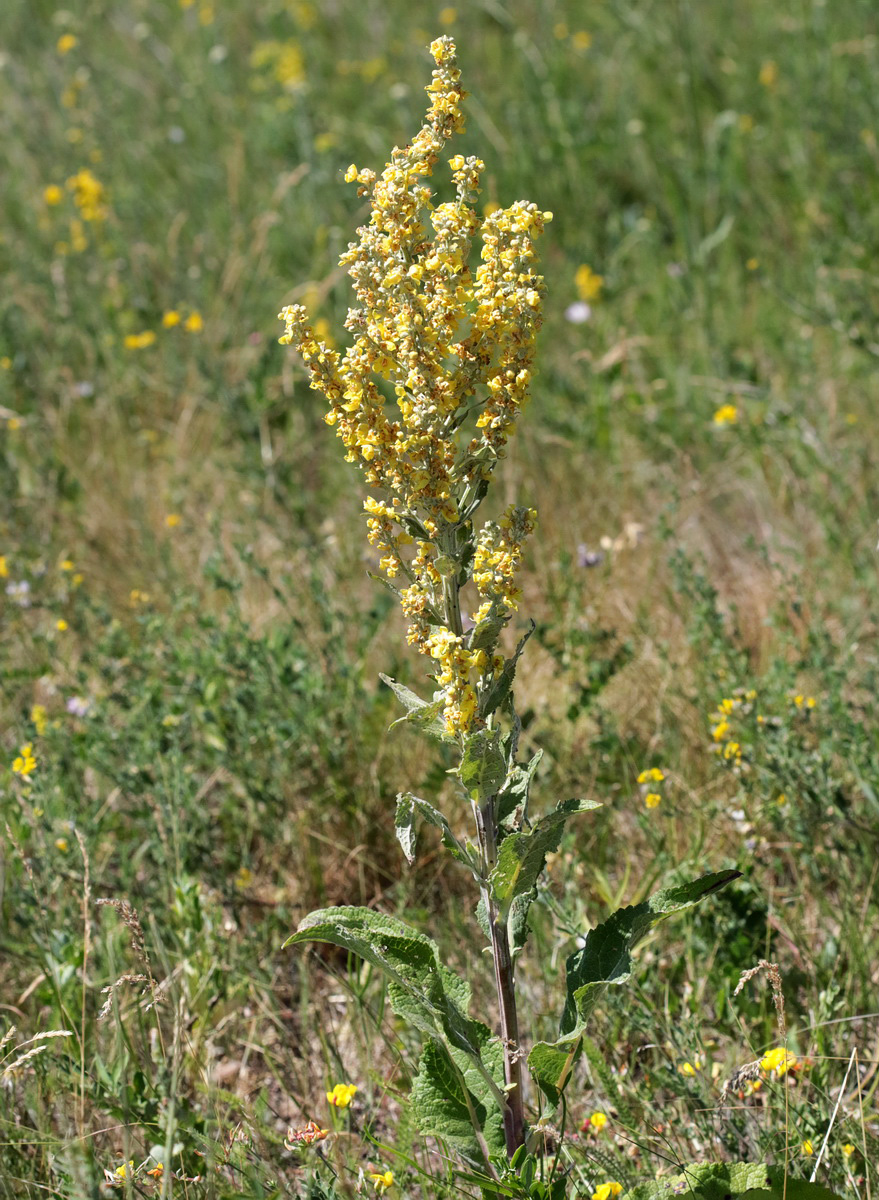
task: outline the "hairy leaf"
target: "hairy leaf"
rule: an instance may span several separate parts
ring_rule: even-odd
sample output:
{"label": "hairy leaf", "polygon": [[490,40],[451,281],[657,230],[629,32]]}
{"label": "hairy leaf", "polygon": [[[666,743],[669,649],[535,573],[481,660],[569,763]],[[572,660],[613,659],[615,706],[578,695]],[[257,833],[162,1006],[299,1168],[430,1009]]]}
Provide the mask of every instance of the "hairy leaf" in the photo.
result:
{"label": "hairy leaf", "polygon": [[[502,1153],[505,1147],[502,1112],[495,1096],[480,1073],[473,1070],[466,1057],[432,1040],[425,1045],[411,1094],[419,1129],[424,1135],[440,1137],[453,1146],[467,1160],[474,1164],[484,1164],[486,1156]],[[503,1052],[499,1042],[494,1038],[487,1040],[483,1048],[483,1058],[499,1086],[503,1080]],[[478,1139],[477,1130],[482,1133],[483,1143]]]}
{"label": "hairy leaf", "polygon": [[477,858],[468,845],[462,845],[454,835],[445,817],[430,803],[408,792],[398,794],[395,822],[396,835],[410,866],[415,861],[416,839],[415,821],[418,816],[441,831],[443,842],[454,858],[469,869],[478,883],[480,879]]}
{"label": "hairy leaf", "polygon": [[528,630],[518,644],[513,656],[506,662],[500,673],[480,703],[480,715],[484,718],[488,716],[504,703],[512,688],[518,661],[528,640],[537,626],[532,620]]}
{"label": "hairy leaf", "polygon": [[456,740],[447,733],[444,720],[440,716],[444,703],[442,699],[429,702],[423,700],[407,687],[380,672],[380,677],[394,692],[397,697],[405,706],[407,710],[406,716],[400,719],[417,725],[431,735],[442,741],[451,742]]}
{"label": "hairy leaf", "polygon": [[690,907],[741,875],[739,871],[730,870],[706,875],[686,885],[661,891],[640,904],[618,910],[606,921],[588,933],[583,947],[568,958],[566,965],[566,1002],[561,1021],[561,1036],[554,1043],[540,1042],[532,1048],[528,1061],[533,1077],[548,1097],[557,1104],[581,1049],[582,1037],[591,1014],[607,986],[626,982],[630,977],[634,966],[630,951],[656,924],[674,912]]}
{"label": "hairy leaf", "polygon": [[506,763],[498,743],[498,737],[482,730],[466,735],[464,752],[459,770],[460,778],[468,793],[477,801],[481,801],[496,793],[503,783],[506,775]]}

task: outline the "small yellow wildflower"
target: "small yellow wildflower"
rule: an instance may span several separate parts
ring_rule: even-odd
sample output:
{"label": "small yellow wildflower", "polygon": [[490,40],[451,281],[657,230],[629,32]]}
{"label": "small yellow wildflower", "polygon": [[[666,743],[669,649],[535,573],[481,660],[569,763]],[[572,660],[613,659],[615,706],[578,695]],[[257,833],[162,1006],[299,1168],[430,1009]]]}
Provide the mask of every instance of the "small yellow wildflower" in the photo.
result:
{"label": "small yellow wildflower", "polygon": [[181,314],[176,310],[168,310],[163,314],[162,321],[163,328],[171,328],[179,324],[181,320]]}
{"label": "small yellow wildflower", "polygon": [[203,319],[199,312],[193,311],[186,319],[183,324],[183,328],[188,332],[195,333],[200,332],[203,328]]}
{"label": "small yellow wildflower", "polygon": [[37,767],[37,762],[33,752],[33,745],[29,743],[24,745],[20,749],[19,754],[14,760],[12,764],[12,769],[13,773],[25,778],[31,774]]}
{"label": "small yellow wildflower", "polygon": [[10,417],[7,422],[7,428],[11,431],[16,431],[22,426],[22,420],[16,417]]}
{"label": "small yellow wildflower", "polygon": [[164,522],[167,528],[171,529],[177,527],[181,524],[182,518],[180,514],[175,513],[171,513],[165,516]]}
{"label": "small yellow wildflower", "polygon": [[724,719],[719,722],[712,730],[712,736],[715,741],[721,741],[725,739],[727,734],[731,728],[730,723]]}
{"label": "small yellow wildflower", "polygon": [[55,841],[55,846],[61,853],[67,853],[69,849],[69,844],[67,839],[58,837]]}
{"label": "small yellow wildflower", "polygon": [[788,802],[787,796],[785,792],[781,792],[776,799],[777,806],[785,806]]}
{"label": "small yellow wildflower", "polygon": [[575,284],[580,300],[588,303],[597,300],[601,292],[604,282],[603,276],[597,274],[586,264],[581,264],[575,274]]}
{"label": "small yellow wildflower", "polygon": [[601,1111],[594,1111],[589,1118],[589,1124],[595,1129],[599,1131],[606,1127],[608,1120],[607,1115]]}
{"label": "small yellow wildflower", "polygon": [[678,1067],[679,1074],[689,1077],[694,1077],[702,1068],[702,1062],[697,1058],[692,1062],[686,1061]]}
{"label": "small yellow wildflower", "polygon": [[793,704],[799,709],[813,709],[816,705],[816,701],[814,697],[810,696],[806,697],[801,694],[798,694],[793,697]]}
{"label": "small yellow wildflower", "polygon": [[440,24],[447,26],[454,24],[457,19],[458,15],[457,9],[453,7],[446,7],[441,9],[438,15]]}
{"label": "small yellow wildflower", "polygon": [[12,359],[8,356],[4,355],[0,357],[0,369],[5,370],[10,370],[12,367]]}
{"label": "small yellow wildflower", "polygon": [[162,1162],[157,1162],[155,1167],[146,1171],[146,1175],[158,1179],[162,1178],[164,1171],[164,1166]]}
{"label": "small yellow wildflower", "polygon": [[382,1194],[393,1186],[394,1182],[394,1176],[392,1171],[388,1170],[381,1173],[373,1172],[369,1173],[375,1189],[378,1194]]}
{"label": "small yellow wildflower", "polygon": [[756,257],[752,257],[747,260],[745,265],[747,270],[752,272],[757,270],[759,266],[759,261]]}
{"label": "small yellow wildflower", "polygon": [[622,1190],[622,1185],[615,1180],[610,1182],[606,1182],[598,1186],[592,1194],[592,1200],[608,1200],[621,1194]]}
{"label": "small yellow wildflower", "polygon": [[6,556],[0,555],[0,578],[8,578],[9,573]]}
{"label": "small yellow wildflower", "polygon": [[356,1085],[346,1084],[335,1084],[332,1090],[326,1093],[327,1100],[332,1106],[340,1108],[347,1108],[351,1103],[358,1089]]}
{"label": "small yellow wildflower", "polygon": [[64,559],[59,565],[59,569],[65,572],[69,572],[73,571],[74,565],[73,561],[69,559]]}
{"label": "small yellow wildflower", "polygon": [[129,596],[129,604],[134,608],[149,603],[150,599],[150,594],[140,589],[131,589]]}
{"label": "small yellow wildflower", "polygon": [[241,866],[237,872],[234,881],[235,887],[241,890],[246,890],[251,884],[253,880],[253,875],[250,869],[245,866]]}
{"label": "small yellow wildflower", "polygon": [[60,36],[56,44],[56,50],[62,56],[66,55],[77,45],[78,41],[77,37],[71,33],[67,33]]}
{"label": "small yellow wildflower", "polygon": [[649,809],[654,809],[660,804],[662,799],[661,794],[654,792],[649,792],[645,795],[644,800],[645,806]]}
{"label": "small yellow wildflower", "polygon": [[805,1139],[802,1144],[802,1153],[806,1156],[812,1156],[814,1153],[814,1146],[810,1139]]}
{"label": "small yellow wildflower", "polygon": [[73,586],[77,587],[81,585],[84,580],[84,575],[81,573],[75,573],[72,577],[71,582]]}
{"label": "small yellow wildflower", "polygon": [[715,411],[713,418],[714,424],[720,427],[737,423],[739,416],[738,408],[732,404],[724,404]]}
{"label": "small yellow wildflower", "polygon": [[30,716],[39,737],[44,735],[48,724],[47,711],[44,705],[36,704],[32,707]]}
{"label": "small yellow wildflower", "polygon": [[56,630],[60,632],[64,632],[68,630],[70,625],[68,623],[65,619],[61,618],[56,621],[55,626]]}
{"label": "small yellow wildflower", "polygon": [[149,330],[138,333],[126,335],[124,339],[124,345],[126,349],[142,349],[153,345],[156,340],[156,335],[154,331]]}
{"label": "small yellow wildflower", "polygon": [[53,207],[61,204],[64,196],[63,189],[57,185],[53,184],[48,186],[44,189],[43,196],[44,202],[49,206]]}
{"label": "small yellow wildflower", "polygon": [[652,767],[641,772],[638,777],[638,783],[641,784],[649,782],[662,782],[665,778],[665,774],[663,770],[656,767]]}
{"label": "small yellow wildflower", "polygon": [[845,1143],[842,1147],[842,1153],[846,1158],[850,1158],[855,1152],[856,1148],[853,1144],[849,1143]]}
{"label": "small yellow wildflower", "polygon": [[766,1052],[763,1056],[760,1063],[762,1069],[768,1071],[774,1071],[778,1076],[782,1076],[790,1070],[795,1070],[799,1065],[797,1056],[782,1047],[778,1047]]}
{"label": "small yellow wildflower", "polygon": [[723,756],[727,761],[734,759],[738,762],[742,759],[742,749],[740,744],[736,741],[728,741],[723,749]]}
{"label": "small yellow wildflower", "polygon": [[133,1160],[129,1160],[127,1164],[124,1163],[117,1167],[114,1173],[117,1178],[124,1179],[128,1176],[129,1170],[132,1174],[134,1173],[135,1165]]}
{"label": "small yellow wildflower", "polygon": [[587,31],[581,30],[574,32],[571,36],[571,42],[574,48],[579,51],[585,51],[592,45],[592,35]]}
{"label": "small yellow wildflower", "polygon": [[761,85],[771,91],[777,83],[779,73],[777,63],[773,60],[767,60],[761,66],[758,78]]}

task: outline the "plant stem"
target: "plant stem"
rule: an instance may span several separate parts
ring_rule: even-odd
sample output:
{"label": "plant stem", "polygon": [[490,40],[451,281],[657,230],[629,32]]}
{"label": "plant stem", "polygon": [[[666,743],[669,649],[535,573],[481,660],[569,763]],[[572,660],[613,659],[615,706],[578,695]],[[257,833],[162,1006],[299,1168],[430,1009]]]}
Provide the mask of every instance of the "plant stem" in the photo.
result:
{"label": "plant stem", "polygon": [[506,924],[500,920],[497,908],[493,901],[489,901],[489,918],[503,1048],[507,1102],[504,1112],[504,1128],[507,1153],[510,1158],[524,1142],[524,1108],[522,1092],[522,1076],[515,988],[514,970]]}

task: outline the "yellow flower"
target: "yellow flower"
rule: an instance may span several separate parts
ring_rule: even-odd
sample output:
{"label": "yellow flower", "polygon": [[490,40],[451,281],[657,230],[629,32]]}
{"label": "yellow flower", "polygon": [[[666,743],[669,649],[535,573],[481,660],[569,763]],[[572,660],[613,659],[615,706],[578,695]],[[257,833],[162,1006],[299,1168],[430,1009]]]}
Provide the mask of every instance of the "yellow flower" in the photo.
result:
{"label": "yellow flower", "polygon": [[327,1100],[332,1106],[340,1108],[347,1108],[351,1103],[358,1089],[356,1085],[346,1084],[335,1084],[332,1090],[326,1093]]}
{"label": "yellow flower", "polygon": [[31,774],[36,768],[37,764],[33,751],[32,743],[24,744],[20,749],[19,754],[14,760],[12,764],[12,769],[13,773],[25,778]]}
{"label": "yellow flower", "polygon": [[739,415],[737,407],[732,404],[725,404],[717,409],[714,414],[713,419],[714,424],[721,427],[727,425],[737,423]]}
{"label": "yellow flower", "polygon": [[62,56],[67,54],[77,45],[78,41],[77,37],[71,33],[67,33],[60,36],[56,44],[56,50]]}
{"label": "yellow flower", "polygon": [[695,1059],[692,1063],[688,1061],[681,1064],[678,1069],[679,1073],[688,1077],[693,1077],[702,1069],[702,1065],[700,1059]]}
{"label": "yellow flower", "polygon": [[723,741],[731,727],[728,721],[722,719],[712,730],[712,736],[715,741]]}
{"label": "yellow flower", "polygon": [[169,529],[178,527],[181,523],[182,519],[181,515],[176,513],[171,513],[165,516],[164,522],[167,528]]}
{"label": "yellow flower", "polygon": [[5,370],[10,370],[12,367],[12,359],[8,356],[4,355],[0,357],[0,369]]}
{"label": "yellow flower", "polygon": [[188,332],[195,333],[200,332],[203,328],[203,319],[198,311],[193,311],[186,319],[183,324],[183,328]]}
{"label": "yellow flower", "polygon": [[72,577],[72,585],[77,587],[83,583],[84,579],[84,575],[81,573],[75,573]]}
{"label": "yellow flower", "polygon": [[779,71],[777,63],[773,60],[767,60],[761,66],[758,77],[760,84],[769,90],[773,90],[777,83]]}
{"label": "yellow flower", "polygon": [[798,1059],[794,1054],[782,1047],[778,1047],[764,1053],[760,1063],[762,1070],[773,1071],[779,1076],[783,1076],[787,1071],[796,1069],[798,1065]]}
{"label": "yellow flower", "polygon": [[61,618],[56,621],[55,626],[56,630],[60,632],[64,632],[68,630],[69,626],[68,622],[65,619]]}
{"label": "yellow flower", "polygon": [[802,1142],[802,1153],[806,1156],[812,1156],[814,1153],[814,1148],[811,1140],[807,1139]]}
{"label": "yellow flower", "polygon": [[375,1189],[378,1194],[382,1194],[394,1185],[394,1176],[392,1171],[387,1170],[383,1173],[371,1172],[370,1175]]}
{"label": "yellow flower", "polygon": [[124,336],[124,346],[128,349],[142,349],[153,345],[156,340],[156,335],[154,331],[149,330],[136,334],[132,334]]}
{"label": "yellow flower", "polygon": [[0,578],[8,578],[9,573],[6,556],[0,555]]}
{"label": "yellow flower", "polygon": [[43,736],[48,725],[47,712],[46,707],[40,704],[35,704],[31,710],[31,720],[35,727],[38,736]]}
{"label": "yellow flower", "polygon": [[67,853],[69,849],[69,844],[66,838],[57,838],[54,843],[56,848],[63,853]]}
{"label": "yellow flower", "polygon": [[48,186],[44,189],[43,196],[44,202],[49,206],[56,206],[62,203],[64,194],[62,188],[57,185],[53,184]]}
{"label": "yellow flower", "polygon": [[663,770],[656,767],[652,767],[641,772],[638,777],[638,783],[642,784],[650,782],[662,782],[665,778],[665,774]]}
{"label": "yellow flower", "polygon": [[[583,51],[588,50],[592,43],[592,36],[589,32],[581,30],[574,32],[571,36],[571,43],[576,50]],[[584,299],[588,299],[588,297],[581,297]]]}
{"label": "yellow flower", "polygon": [[575,273],[575,284],[580,300],[588,303],[597,300],[603,287],[604,280],[602,276],[594,273],[588,265],[582,264]]}
{"label": "yellow flower", "polygon": [[842,1147],[842,1152],[844,1156],[848,1158],[852,1156],[855,1152],[856,1148],[853,1144],[849,1143],[845,1143]]}
{"label": "yellow flower", "polygon": [[723,759],[730,760],[734,758],[738,763],[742,757],[742,751],[740,743],[736,741],[728,741],[723,749]]}
{"label": "yellow flower", "polygon": [[253,880],[253,875],[249,868],[245,866],[241,866],[237,872],[234,881],[235,887],[241,890],[246,890],[251,884]]}
{"label": "yellow flower", "polygon": [[124,1163],[117,1167],[114,1173],[119,1179],[125,1179],[127,1176],[129,1171],[133,1173],[134,1171],[135,1165],[133,1160],[129,1160],[127,1164]]}
{"label": "yellow flower", "polygon": [[607,1125],[608,1119],[607,1115],[601,1111],[594,1111],[589,1119],[589,1124],[595,1129],[600,1131]]}
{"label": "yellow flower", "polygon": [[450,26],[457,20],[458,14],[457,9],[453,7],[446,7],[441,9],[438,15],[440,23],[444,26]]}
{"label": "yellow flower", "polygon": [[69,559],[64,559],[59,565],[59,569],[65,572],[69,572],[73,571],[74,565],[73,561]]}
{"label": "yellow flower", "polygon": [[146,1171],[146,1175],[159,1179],[163,1178],[164,1166],[162,1162],[157,1162],[155,1167]]}
{"label": "yellow flower", "polygon": [[759,261],[756,257],[752,257],[747,260],[745,265],[747,270],[752,272],[757,270],[759,266]]}
{"label": "yellow flower", "polygon": [[644,800],[645,806],[649,809],[656,808],[661,802],[661,794],[654,792],[649,792],[645,795]]}
{"label": "yellow flower", "polygon": [[181,316],[179,312],[175,310],[169,310],[164,313],[162,319],[162,324],[163,328],[171,328],[179,324],[181,320]]}
{"label": "yellow flower", "polygon": [[610,1182],[606,1182],[598,1186],[592,1194],[592,1200],[608,1200],[619,1195],[623,1191],[622,1186],[619,1182],[614,1181]]}

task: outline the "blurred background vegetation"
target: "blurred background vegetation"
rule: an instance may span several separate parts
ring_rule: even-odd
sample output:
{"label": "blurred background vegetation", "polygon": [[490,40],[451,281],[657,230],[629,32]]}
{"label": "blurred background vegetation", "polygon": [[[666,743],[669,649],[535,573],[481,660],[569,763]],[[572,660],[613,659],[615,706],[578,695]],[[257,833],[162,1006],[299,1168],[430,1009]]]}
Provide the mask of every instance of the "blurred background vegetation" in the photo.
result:
{"label": "blurred background vegetation", "polygon": [[[527,745],[545,747],[541,796],[590,795],[603,802],[550,867],[537,948],[520,973],[535,1036],[552,1026],[559,966],[573,938],[612,908],[701,869],[737,865],[745,877],[707,909],[662,930],[642,953],[638,989],[607,998],[577,1083],[569,1129],[601,1109],[609,1124],[579,1134],[569,1166],[584,1195],[611,1178],[626,1185],[693,1159],[791,1159],[792,1172],[811,1174],[853,1051],[857,1054],[817,1177],[852,1196],[877,1183],[876,879],[879,863],[876,582],[879,187],[879,18],[872,0],[703,3],[681,0],[473,0],[456,8],[388,0],[71,0],[5,0],[0,13],[0,126],[5,162],[0,232],[0,668],[2,672],[0,1054],[7,1100],[0,1115],[0,1197],[102,1196],[106,1172],[130,1195],[346,1197],[365,1184],[357,1169],[393,1169],[401,1196],[470,1194],[406,1118],[405,1094],[416,1047],[384,1011],[382,982],[345,959],[279,951],[301,915],[319,903],[367,903],[429,929],[462,970],[482,952],[453,871],[430,852],[410,875],[393,840],[393,796],[405,788],[440,798],[464,827],[442,756],[388,725],[398,715],[377,671],[420,682],[390,596],[370,583],[358,477],[346,469],[299,362],[276,344],[281,303],[307,302],[323,332],[339,340],[351,293],[336,261],[366,211],[341,178],[350,161],[378,168],[420,125],[432,37],[452,33],[469,93],[467,133],[454,148],[486,159],[485,205],[530,199],[556,215],[542,246],[549,298],[534,397],[495,489],[498,508],[515,498],[539,508],[521,612],[538,620],[518,687]],[[740,973],[764,957],[780,963],[790,1048],[810,1066],[744,1086],[718,1109],[723,1081],[783,1038],[763,976],[732,997]],[[338,1081],[360,1088],[331,1140],[303,1154],[283,1146],[287,1126],[330,1121],[324,1093]],[[665,776],[649,808],[638,775],[654,766]],[[103,906],[96,899],[128,900],[140,916]]]}

